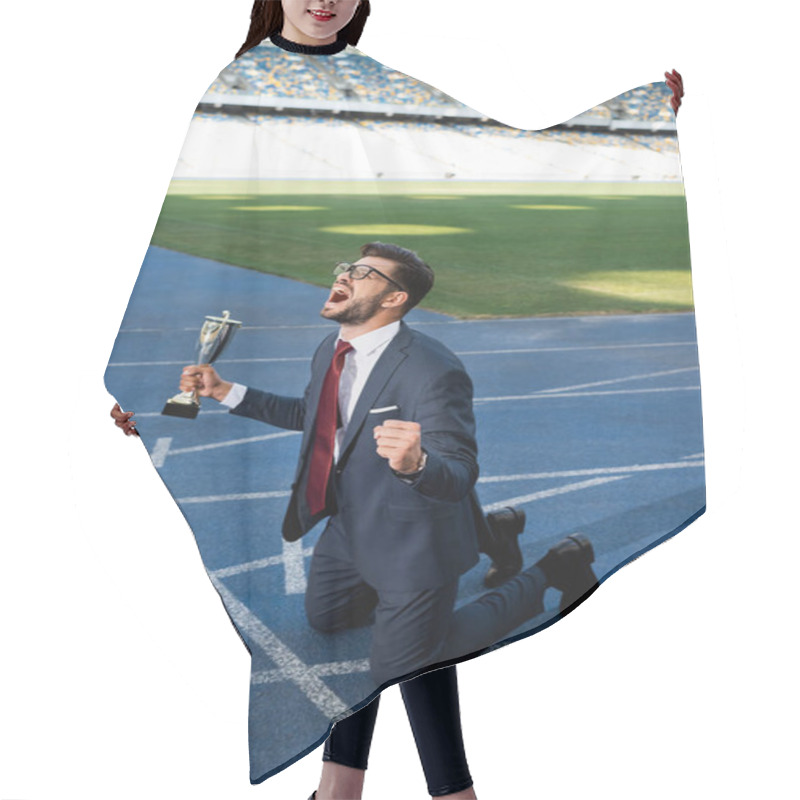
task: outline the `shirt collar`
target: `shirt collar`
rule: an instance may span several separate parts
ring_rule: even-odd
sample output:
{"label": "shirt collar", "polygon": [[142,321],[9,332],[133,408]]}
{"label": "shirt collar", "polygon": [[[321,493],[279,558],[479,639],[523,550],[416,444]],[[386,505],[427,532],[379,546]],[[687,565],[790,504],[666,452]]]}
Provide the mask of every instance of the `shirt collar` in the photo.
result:
{"label": "shirt collar", "polygon": [[364,355],[369,355],[381,346],[386,344],[398,334],[401,322],[397,320],[365,334],[355,337],[349,341],[357,354]]}

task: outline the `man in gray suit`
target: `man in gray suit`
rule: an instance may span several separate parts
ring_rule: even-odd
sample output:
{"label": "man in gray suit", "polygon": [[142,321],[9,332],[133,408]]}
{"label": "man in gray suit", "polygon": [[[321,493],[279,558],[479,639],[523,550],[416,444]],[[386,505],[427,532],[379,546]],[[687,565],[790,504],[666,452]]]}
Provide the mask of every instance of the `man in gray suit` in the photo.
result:
{"label": "man in gray suit", "polygon": [[[285,540],[296,541],[326,516],[329,520],[313,552],[306,596],[307,618],[314,629],[330,633],[372,623],[371,673],[379,686],[412,674],[425,667],[480,652],[543,610],[542,597],[547,585],[563,591],[562,610],[566,610],[596,588],[591,543],[580,535],[567,538],[530,569],[520,572],[522,561],[517,541],[525,516],[512,510],[487,524],[474,488],[478,475],[471,381],[459,359],[440,342],[407,326],[402,319],[433,286],[433,271],[413,252],[396,245],[374,242],[363,246],[357,262],[337,266],[334,285],[320,315],[340,324],[339,330],[323,341],[313,356],[310,381],[302,398],[286,397],[224,381],[210,365],[186,366],[179,387],[218,400],[237,414],[303,433],[300,455],[282,530]],[[454,612],[459,577],[477,563],[480,550],[494,559],[487,585],[503,585]]]}

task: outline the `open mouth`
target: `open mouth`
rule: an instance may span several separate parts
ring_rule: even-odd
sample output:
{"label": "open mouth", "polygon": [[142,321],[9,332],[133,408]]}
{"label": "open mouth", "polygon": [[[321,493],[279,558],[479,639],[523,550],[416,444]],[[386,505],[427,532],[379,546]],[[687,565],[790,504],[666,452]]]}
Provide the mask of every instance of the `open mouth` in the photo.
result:
{"label": "open mouth", "polygon": [[325,305],[337,305],[346,301],[350,298],[350,294],[346,289],[339,285],[334,286],[328,299]]}
{"label": "open mouth", "polygon": [[316,10],[309,10],[308,13],[314,18],[321,21],[327,21],[331,19],[336,16],[334,13],[315,9]]}

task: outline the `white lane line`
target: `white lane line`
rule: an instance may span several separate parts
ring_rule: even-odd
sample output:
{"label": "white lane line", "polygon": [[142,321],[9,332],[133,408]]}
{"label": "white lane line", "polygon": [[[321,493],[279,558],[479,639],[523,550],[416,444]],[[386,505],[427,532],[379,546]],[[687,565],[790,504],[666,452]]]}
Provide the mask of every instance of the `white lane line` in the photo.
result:
{"label": "white lane line", "polygon": [[[240,564],[211,571],[210,574],[219,578],[225,578],[282,564],[285,556],[281,554],[251,561]],[[313,547],[308,547],[302,550],[303,557],[310,557],[313,553]]]}
{"label": "white lane line", "polygon": [[[233,359],[229,358],[224,359],[226,364],[239,363],[261,363],[284,362],[307,362],[311,361],[311,357],[286,357],[258,358]],[[176,361],[147,361],[125,362],[115,362],[107,364],[110,367],[143,367],[166,366],[186,366],[186,361]]]}
{"label": "white lane line", "polygon": [[355,660],[339,662],[332,662],[316,665],[313,668],[316,673],[321,676],[339,675],[348,674],[355,672],[367,672],[370,668],[370,663],[369,659],[362,659],[360,660]]}
{"label": "white lane line", "polygon": [[498,502],[483,506],[483,511],[487,513],[498,510],[510,505],[519,505],[563,494],[590,488],[616,481],[627,479],[630,475],[620,475],[603,478],[598,478],[566,485],[525,495],[508,498]]}
{"label": "white lane line", "polygon": [[704,451],[690,455],[681,457],[686,460],[692,459],[703,458],[704,458]]}
{"label": "white lane line", "polygon": [[[697,385],[682,387],[667,387],[643,389],[635,389],[583,392],[567,392],[556,389],[540,390],[531,394],[502,396],[478,397],[473,399],[473,404],[535,399],[546,399],[564,397],[572,397],[597,396],[619,394],[654,393],[680,391],[698,391],[701,387]],[[139,418],[161,416],[160,412],[145,412],[135,415]],[[214,414],[229,413],[226,411],[220,411],[211,410],[201,412],[205,414]]]}
{"label": "white lane line", "polygon": [[157,439],[152,452],[150,455],[153,465],[157,468],[162,467],[164,464],[169,451],[172,440],[172,437],[163,437]]}
{"label": "white lane line", "polygon": [[[466,319],[453,319],[422,321],[417,320],[409,323],[413,326],[439,326],[444,325],[530,323],[537,324],[545,324],[552,321],[552,317],[500,317],[496,318]],[[656,317],[662,321],[681,316],[692,316],[694,312],[672,312],[668,315],[657,314],[613,315],[604,319],[595,315],[586,315],[571,317],[572,321],[587,320],[594,322],[606,322],[611,323],[618,320],[622,317],[627,318],[634,317],[638,319]],[[331,329],[330,324],[308,324],[304,325],[268,325],[262,326],[250,325],[242,326],[240,332],[251,330],[270,330]],[[183,331],[196,332],[197,325],[185,327],[171,328],[133,328],[121,329],[118,333],[163,333],[169,331]]]}
{"label": "white lane line", "polygon": [[265,441],[299,435],[300,431],[285,431],[266,435],[226,441],[215,443],[175,449],[170,452],[170,455],[174,455],[205,451],[220,448]]}
{"label": "white lane line", "polygon": [[501,483],[524,480],[550,479],[554,478],[636,473],[654,471],[703,467],[704,461],[683,461],[645,464],[635,464],[626,466],[591,468],[505,475],[487,476],[478,478],[478,483]]}
{"label": "white lane line", "polygon": [[223,495],[196,496],[181,498],[177,498],[176,502],[181,504],[204,503],[233,501],[244,500],[257,500],[287,497],[291,495],[291,491],[273,491],[269,492],[242,493]]}
{"label": "white lane line", "polygon": [[589,351],[652,348],[685,346],[698,347],[695,341],[684,341],[682,342],[640,343],[609,345],[559,346],[530,348],[490,350],[460,351],[455,351],[458,356],[479,355],[520,354],[546,352]]}
{"label": "white lane line", "polygon": [[211,580],[222,598],[228,611],[240,630],[268,656],[276,665],[278,670],[285,680],[292,681],[326,717],[333,718],[346,712],[349,706],[324,684],[295,653],[291,650],[254,614],[226,588],[218,578],[211,576]]}
{"label": "white lane line", "polygon": [[[560,346],[510,349],[475,350],[471,351],[455,351],[456,355],[461,356],[516,354],[523,354],[553,352],[612,350],[689,346],[697,348],[697,344],[694,340],[678,342],[642,343],[605,345]],[[310,362],[312,357],[281,357],[263,358],[255,357],[251,358],[225,359],[225,364],[299,362]],[[146,361],[124,362],[111,362],[107,366],[126,368],[132,367],[185,366],[186,361]]]}
{"label": "white lane line", "polygon": [[304,559],[305,551],[300,540],[289,542],[282,539],[283,550],[282,559],[284,567],[285,595],[300,594],[305,594],[307,584],[305,572]]}
{"label": "white lane line", "polygon": [[[336,675],[345,675],[362,672],[368,672],[370,668],[370,663],[368,659],[349,661],[331,662],[310,666],[309,670],[319,678]],[[279,670],[264,670],[252,674],[250,683],[257,684],[274,683],[286,680]]]}
{"label": "white lane line", "polygon": [[558,392],[544,393],[538,392],[533,394],[476,398],[472,401],[475,404],[524,400],[602,396],[634,394],[660,393],[686,391],[700,391],[700,385],[692,386],[632,389],[578,392]]}
{"label": "white lane line", "polygon": [[[540,390],[532,394],[488,397],[477,397],[473,399],[473,404],[522,400],[597,396],[620,394],[655,393],[682,391],[699,391],[701,387],[696,385],[681,387],[669,387],[634,389],[579,392],[569,392],[557,389]],[[161,416],[160,412],[144,412],[136,414],[137,418],[154,417]],[[227,411],[209,410],[201,412],[205,414],[215,414],[230,413]],[[249,441],[256,441],[261,437],[254,437]],[[271,435],[273,439],[279,435]],[[213,446],[225,446],[222,444]],[[697,369],[696,367],[686,369]],[[244,442],[249,440],[239,440]]]}
{"label": "white lane line", "polygon": [[[309,324],[307,325],[272,325],[268,326],[242,325],[239,330],[239,333],[250,331],[277,330],[326,329],[330,330],[330,324]],[[196,332],[197,326],[191,327],[161,328],[135,328],[123,329],[118,332],[122,333],[152,333],[185,332],[189,331]],[[431,324],[429,323],[414,323],[417,324]]]}
{"label": "white lane line", "polygon": [[[480,477],[477,483],[497,483],[527,480],[588,476],[593,475],[606,475],[634,473],[672,469],[694,468],[703,467],[704,461],[693,461],[667,462],[666,463],[583,469]],[[193,503],[206,503],[251,500],[258,500],[290,497],[291,491],[280,491],[201,496],[183,498],[179,498],[175,501],[182,504]]]}
{"label": "white lane line", "polygon": [[699,370],[699,366],[689,367],[634,375],[568,386],[539,390],[543,394],[571,391],[581,389],[632,381],[677,374]]}
{"label": "white lane line", "polygon": [[[163,416],[162,412],[143,412],[134,414],[136,418],[153,417],[158,417]],[[202,413],[204,416],[210,414],[229,414],[228,410],[204,409],[203,408]]]}

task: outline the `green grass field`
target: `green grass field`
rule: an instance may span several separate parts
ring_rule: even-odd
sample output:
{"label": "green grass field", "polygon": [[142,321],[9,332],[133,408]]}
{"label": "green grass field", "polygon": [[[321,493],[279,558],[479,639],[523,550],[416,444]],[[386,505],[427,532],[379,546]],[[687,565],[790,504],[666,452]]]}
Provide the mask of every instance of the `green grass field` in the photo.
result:
{"label": "green grass field", "polygon": [[686,210],[681,184],[561,184],[418,182],[367,183],[320,182],[173,181],[152,239],[154,245],[323,286],[331,284],[334,263],[358,258],[360,244],[377,239],[415,249],[436,271],[436,284],[423,307],[462,317],[560,315],[685,311],[693,309]]}

